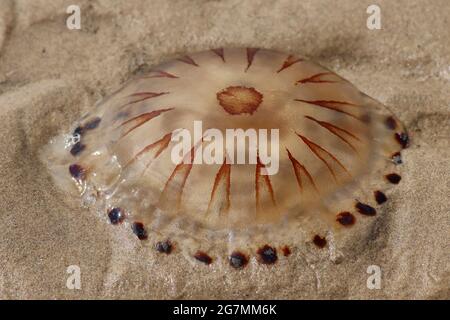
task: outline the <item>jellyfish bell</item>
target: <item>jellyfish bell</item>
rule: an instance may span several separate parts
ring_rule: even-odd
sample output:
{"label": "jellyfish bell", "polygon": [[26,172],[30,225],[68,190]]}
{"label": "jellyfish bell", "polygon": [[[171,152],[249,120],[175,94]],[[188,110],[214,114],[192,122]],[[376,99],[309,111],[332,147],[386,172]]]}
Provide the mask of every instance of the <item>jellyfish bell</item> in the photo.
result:
{"label": "jellyfish bell", "polygon": [[[336,74],[304,58],[271,50],[251,48],[225,48],[193,53],[154,67],[153,71],[127,82],[123,87],[105,99],[72,127],[71,133],[53,139],[43,152],[43,158],[59,185],[66,189],[73,189],[104,217],[118,228],[128,225],[139,240],[165,252],[173,252],[160,243],[175,244],[196,260],[208,264],[215,262],[214,256],[225,254],[230,257],[229,264],[239,269],[247,264],[248,256],[255,256],[262,264],[272,264],[279,260],[276,252],[290,252],[287,246],[302,246],[307,242],[314,243],[319,250],[327,247],[326,233],[339,234],[360,223],[365,223],[377,215],[377,208],[389,199],[382,190],[400,182],[398,166],[402,162],[400,152],[409,142],[407,134],[401,123],[380,103],[362,93],[349,82]],[[272,142],[265,149],[261,142],[265,139]],[[73,136],[68,144],[62,137]],[[205,162],[205,149],[210,158]],[[199,120],[203,130],[197,131]],[[239,140],[236,132],[244,133]],[[244,161],[236,161],[244,154]]]}

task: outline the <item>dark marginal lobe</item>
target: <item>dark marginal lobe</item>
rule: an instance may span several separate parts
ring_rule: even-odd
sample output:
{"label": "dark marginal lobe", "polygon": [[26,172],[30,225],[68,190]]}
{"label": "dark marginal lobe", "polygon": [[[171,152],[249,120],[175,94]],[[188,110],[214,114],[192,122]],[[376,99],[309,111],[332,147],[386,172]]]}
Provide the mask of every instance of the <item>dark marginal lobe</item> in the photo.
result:
{"label": "dark marginal lobe", "polygon": [[385,120],[385,124],[387,128],[391,130],[395,130],[397,127],[397,123],[394,117],[390,116],[388,116]]}
{"label": "dark marginal lobe", "polygon": [[390,173],[392,174],[388,174],[387,173],[386,178],[390,183],[394,184],[398,184],[401,180],[401,176],[395,173]]}
{"label": "dark marginal lobe", "polygon": [[244,254],[238,251],[234,251],[230,256],[229,262],[232,267],[236,269],[240,269],[246,266],[247,265],[249,260],[247,256]]}
{"label": "dark marginal lobe", "polygon": [[85,179],[86,170],[80,165],[76,164],[73,164],[69,166],[69,172],[73,178],[79,181]]}
{"label": "dark marginal lobe", "polygon": [[326,237],[322,237],[319,235],[315,235],[313,238],[313,242],[316,246],[320,248],[324,248],[326,246],[327,242],[325,238]]}
{"label": "dark marginal lobe", "polygon": [[409,137],[407,133],[401,132],[402,133],[397,133],[396,132],[395,137],[397,141],[402,147],[403,148],[407,148],[409,145]]}
{"label": "dark marginal lobe", "polygon": [[75,144],[73,146],[70,150],[70,152],[73,156],[77,156],[79,154],[84,150],[86,146],[79,141]]}
{"label": "dark marginal lobe", "polygon": [[398,152],[394,153],[391,157],[391,158],[394,164],[398,165],[403,163],[402,159],[401,154],[400,152]]}
{"label": "dark marginal lobe", "polygon": [[122,209],[117,207],[114,208],[113,208],[108,212],[108,216],[112,224],[118,224],[122,222],[124,220],[125,216],[125,215]]}
{"label": "dark marginal lobe", "polygon": [[132,229],[135,235],[141,240],[146,240],[148,237],[147,231],[146,231],[144,226],[143,223],[139,222],[134,222],[132,225]]}
{"label": "dark marginal lobe", "polygon": [[207,265],[211,264],[212,263],[212,259],[209,255],[202,251],[197,251],[194,256],[195,259]]}
{"label": "dark marginal lobe", "polygon": [[257,254],[259,255],[259,259],[261,263],[266,264],[274,264],[278,259],[276,249],[268,245],[264,245],[264,246],[257,250]]}
{"label": "dark marginal lobe", "polygon": [[158,252],[168,254],[172,253],[173,247],[172,243],[168,240],[164,241],[157,242],[155,247]]}
{"label": "dark marginal lobe", "polygon": [[99,117],[95,117],[87,122],[84,126],[84,128],[88,130],[92,130],[96,128],[97,128],[101,121],[101,118]]}
{"label": "dark marginal lobe", "polygon": [[376,214],[376,209],[369,205],[358,201],[355,205],[355,207],[359,213],[369,216],[375,216]]}
{"label": "dark marginal lobe", "polygon": [[284,256],[287,257],[291,254],[291,252],[290,248],[286,245],[287,246],[283,246],[281,249]]}
{"label": "dark marginal lobe", "polygon": [[82,126],[78,126],[74,131],[72,135],[74,136],[78,135],[81,136],[83,134],[84,130]]}
{"label": "dark marginal lobe", "polygon": [[356,220],[354,216],[349,212],[342,212],[338,214],[336,219],[341,225],[346,226],[350,226],[354,224]]}
{"label": "dark marginal lobe", "polygon": [[386,202],[387,200],[387,199],[386,195],[382,192],[378,190],[374,192],[374,196],[376,201],[378,204],[382,204]]}

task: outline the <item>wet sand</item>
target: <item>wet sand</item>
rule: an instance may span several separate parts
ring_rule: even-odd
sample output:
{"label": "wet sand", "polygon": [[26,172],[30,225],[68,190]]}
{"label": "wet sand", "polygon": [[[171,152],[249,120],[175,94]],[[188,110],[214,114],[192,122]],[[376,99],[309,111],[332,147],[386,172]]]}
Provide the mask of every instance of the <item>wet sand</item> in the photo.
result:
{"label": "wet sand", "polygon": [[[81,30],[68,30],[65,23],[67,6],[73,1],[50,1],[2,0],[0,6],[0,176],[0,298],[5,299],[83,299],[106,298],[191,299],[227,298],[276,299],[387,299],[450,298],[450,259],[449,255],[450,205],[450,33],[450,6],[447,0],[379,1],[382,17],[382,30],[366,29],[367,7],[371,1],[307,1],[285,0],[269,6],[267,1],[128,1],[113,7],[110,1],[78,1],[82,15]],[[259,265],[253,258],[246,270],[235,272],[223,260],[208,266],[192,262],[178,252],[165,257],[145,247],[125,228],[115,228],[79,205],[78,199],[71,199],[57,188],[39,157],[39,153],[50,138],[64,131],[99,99],[112,92],[131,76],[144,72],[167,57],[177,54],[224,46],[264,47],[304,55],[347,78],[362,91],[387,105],[408,127],[412,145],[403,152],[402,182],[388,194],[389,202],[379,214],[368,232],[362,234],[354,233],[341,249],[341,259],[329,259],[333,253],[326,249],[318,253],[308,244],[298,244],[288,259],[282,259],[273,267]],[[379,265],[382,271],[381,290],[368,290],[366,268],[371,265]],[[78,265],[81,269],[81,290],[71,290],[66,287],[68,265]]]}

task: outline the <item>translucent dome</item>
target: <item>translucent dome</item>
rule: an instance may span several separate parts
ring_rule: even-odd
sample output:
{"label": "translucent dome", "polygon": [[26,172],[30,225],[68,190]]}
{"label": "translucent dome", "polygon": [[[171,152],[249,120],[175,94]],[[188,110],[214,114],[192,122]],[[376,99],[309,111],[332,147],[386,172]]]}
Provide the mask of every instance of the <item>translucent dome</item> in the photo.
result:
{"label": "translucent dome", "polygon": [[[108,217],[114,225],[126,220],[140,239],[169,238],[184,242],[195,252],[196,242],[208,241],[214,247],[225,241],[231,244],[231,252],[236,247],[251,246],[250,242],[281,244],[292,240],[291,235],[279,232],[288,225],[306,229],[313,236],[328,229],[335,231],[355,223],[357,215],[376,215],[376,206],[387,200],[382,190],[389,183],[398,183],[400,179],[395,166],[401,162],[399,150],[408,144],[407,134],[400,123],[384,106],[362,93],[349,82],[323,67],[299,57],[270,50],[250,48],[224,48],[195,53],[158,65],[148,74],[127,82],[123,87],[102,101],[75,125],[72,133],[53,140],[47,153],[49,166],[61,184],[68,188],[75,186],[84,199]],[[322,236],[312,238],[319,248],[326,245],[326,240]]]}

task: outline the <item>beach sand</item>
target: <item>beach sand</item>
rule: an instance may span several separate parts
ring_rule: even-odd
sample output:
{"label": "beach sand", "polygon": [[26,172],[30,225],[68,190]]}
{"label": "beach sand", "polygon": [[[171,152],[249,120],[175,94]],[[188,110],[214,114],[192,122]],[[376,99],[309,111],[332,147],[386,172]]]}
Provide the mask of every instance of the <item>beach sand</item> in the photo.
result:
{"label": "beach sand", "polygon": [[[76,1],[81,8],[81,30],[66,29],[66,9],[73,0],[1,0],[0,5],[0,187],[0,299],[72,299],[115,298],[182,299],[238,298],[251,299],[450,299],[450,169],[450,5],[448,0],[426,0],[376,1],[381,8],[382,30],[367,30],[367,8],[373,1],[306,1],[288,0],[274,1],[128,0],[114,6],[109,0]],[[402,153],[404,161],[401,183],[389,192],[389,202],[376,218],[369,232],[362,234],[355,233],[342,249],[342,259],[330,259],[327,249],[316,255],[307,244],[299,244],[288,259],[282,259],[272,268],[252,261],[243,271],[232,270],[223,260],[208,266],[191,262],[177,252],[163,257],[142,245],[127,228],[113,227],[58,189],[38,155],[52,136],[65,131],[100,98],[112,92],[127,79],[176,54],[226,46],[264,47],[306,56],[345,77],[365,93],[387,105],[408,127],[412,145]],[[382,272],[381,289],[369,290],[366,285],[369,265],[378,265]],[[81,271],[81,290],[71,290],[66,287],[69,265],[78,265]]]}

